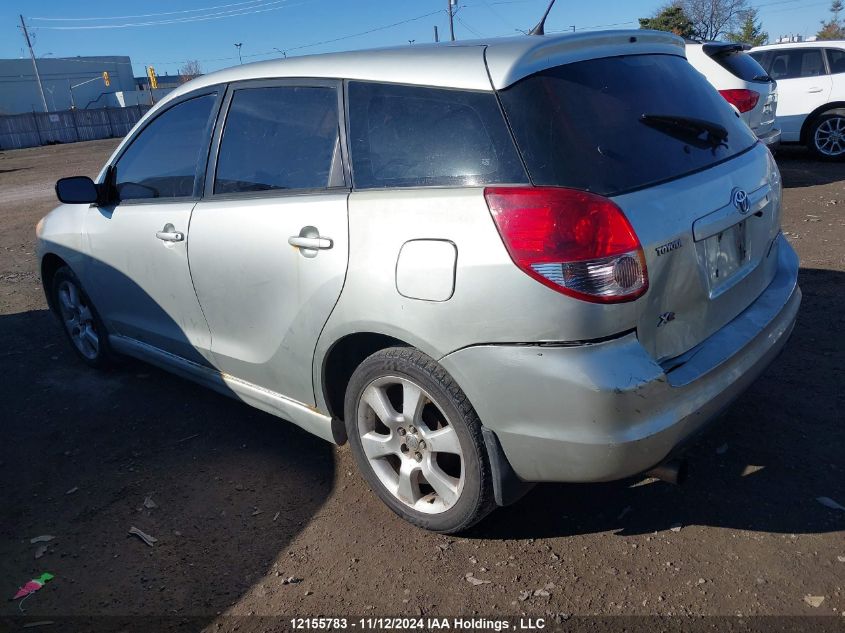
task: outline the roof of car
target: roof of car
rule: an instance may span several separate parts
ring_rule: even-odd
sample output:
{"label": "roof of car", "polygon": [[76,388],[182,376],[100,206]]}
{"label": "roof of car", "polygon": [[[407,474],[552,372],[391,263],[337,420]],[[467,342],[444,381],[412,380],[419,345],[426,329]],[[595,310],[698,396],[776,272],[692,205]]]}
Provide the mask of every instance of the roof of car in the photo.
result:
{"label": "roof of car", "polygon": [[758,46],[753,48],[752,51],[785,48],[816,48],[820,47],[831,48],[845,48],[845,40],[814,40],[816,41],[793,42],[775,43]]}
{"label": "roof of car", "polygon": [[543,36],[525,36],[387,48],[286,58],[240,65],[198,77],[173,91],[163,101],[168,101],[190,91],[210,85],[253,79],[292,78],[336,78],[489,91],[504,88],[522,78],[548,67],[582,60],[636,53],[660,53],[684,55],[683,39],[669,33],[644,30],[615,30]]}

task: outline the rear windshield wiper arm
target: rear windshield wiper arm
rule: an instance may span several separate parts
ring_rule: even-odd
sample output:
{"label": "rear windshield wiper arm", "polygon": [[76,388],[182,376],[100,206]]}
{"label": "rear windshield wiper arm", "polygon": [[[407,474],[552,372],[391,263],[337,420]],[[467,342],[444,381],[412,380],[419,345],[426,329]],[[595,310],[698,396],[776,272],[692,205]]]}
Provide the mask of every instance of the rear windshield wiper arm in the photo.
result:
{"label": "rear windshield wiper arm", "polygon": [[[700,148],[710,147],[714,148],[724,143],[728,137],[728,130],[720,124],[701,119],[676,115],[644,114],[639,118],[642,123],[658,130],[688,141],[692,144]],[[707,138],[701,138],[704,133]]]}

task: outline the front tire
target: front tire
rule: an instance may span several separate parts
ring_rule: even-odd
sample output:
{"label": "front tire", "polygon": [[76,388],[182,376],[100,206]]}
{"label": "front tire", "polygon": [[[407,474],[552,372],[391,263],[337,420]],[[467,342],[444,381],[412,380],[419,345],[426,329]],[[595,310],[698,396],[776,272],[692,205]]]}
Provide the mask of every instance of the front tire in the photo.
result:
{"label": "front tire", "polygon": [[808,136],[808,147],[817,158],[830,161],[845,161],[845,110],[833,110],[818,117],[811,125]]}
{"label": "front tire", "polygon": [[90,299],[84,291],[79,280],[69,267],[63,266],[57,270],[53,277],[51,287],[53,303],[65,333],[78,357],[89,366],[102,369],[112,365],[113,356],[108,344],[107,332]]}
{"label": "front tire", "polygon": [[375,353],[363,361],[354,372],[347,388],[345,402],[345,423],[352,451],[358,467],[373,491],[397,514],[414,525],[439,533],[453,533],[465,530],[479,521],[494,508],[492,479],[478,416],[461,389],[441,366],[425,354],[412,348],[393,347]]}

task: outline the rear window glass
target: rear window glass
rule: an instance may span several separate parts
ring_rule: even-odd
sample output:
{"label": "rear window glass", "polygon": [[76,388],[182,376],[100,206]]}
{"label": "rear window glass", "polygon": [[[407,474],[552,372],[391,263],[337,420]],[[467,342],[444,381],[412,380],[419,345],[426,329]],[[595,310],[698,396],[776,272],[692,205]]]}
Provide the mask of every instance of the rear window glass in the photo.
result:
{"label": "rear window glass", "polygon": [[833,74],[845,73],[845,50],[839,49],[827,49],[828,62],[830,67],[830,72]]}
{"label": "rear window glass", "polygon": [[477,92],[358,82],[350,82],[349,87],[349,113],[351,156],[355,188],[426,186],[471,186],[498,183],[522,183],[527,181],[525,174],[494,94]]}
{"label": "rear window glass", "polygon": [[[662,55],[641,55],[590,60],[557,67],[535,74],[502,91],[500,95],[533,184],[572,187],[609,195],[640,188],[709,167],[745,151],[756,143],[756,137],[712,86],[681,57]],[[701,129],[695,119],[720,132],[715,135]]]}
{"label": "rear window glass", "polygon": [[236,90],[226,119],[220,148],[214,187],[214,194],[267,191],[281,189],[307,189],[327,187],[334,153],[338,140],[338,120],[337,93],[334,88],[318,87],[280,86]]}
{"label": "rear window glass", "polygon": [[777,80],[826,75],[821,49],[788,49],[771,51],[765,61],[767,70],[772,78]]}
{"label": "rear window glass", "polygon": [[705,44],[705,52],[715,61],[735,76],[745,81],[754,82],[767,82],[771,80],[764,68],[750,55],[741,51],[721,52],[709,52]]}

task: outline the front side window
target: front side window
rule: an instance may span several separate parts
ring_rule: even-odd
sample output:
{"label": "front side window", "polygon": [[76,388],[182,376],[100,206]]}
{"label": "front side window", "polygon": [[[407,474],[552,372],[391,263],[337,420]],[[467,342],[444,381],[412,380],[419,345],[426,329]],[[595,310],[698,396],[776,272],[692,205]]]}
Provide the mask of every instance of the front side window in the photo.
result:
{"label": "front side window", "polygon": [[771,77],[776,80],[821,76],[827,73],[826,72],[820,49],[791,49],[773,52],[767,62],[769,66],[768,70]]}
{"label": "front side window", "polygon": [[337,91],[330,87],[278,86],[274,87],[238,89],[234,94],[224,128],[218,158],[214,187],[214,194],[240,193],[290,189],[311,189],[328,187],[334,154],[338,147],[339,124]]}
{"label": "front side window", "polygon": [[845,50],[841,49],[828,49],[826,51],[831,74],[838,74],[845,73]]}
{"label": "front side window", "polygon": [[114,179],[118,200],[192,197],[201,154],[207,150],[206,134],[209,121],[216,98],[216,94],[209,94],[185,101],[171,107],[151,121],[132,142],[116,163]]}
{"label": "front side window", "polygon": [[490,93],[358,82],[350,82],[349,89],[350,144],[355,188],[426,186],[474,186],[498,183],[525,183],[527,179],[494,94]]}

